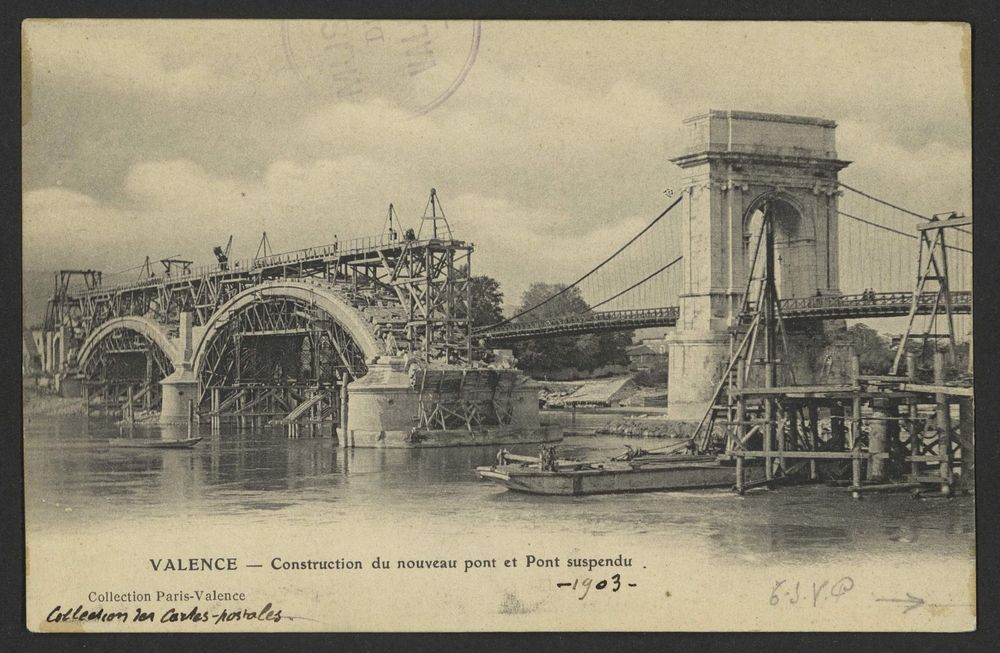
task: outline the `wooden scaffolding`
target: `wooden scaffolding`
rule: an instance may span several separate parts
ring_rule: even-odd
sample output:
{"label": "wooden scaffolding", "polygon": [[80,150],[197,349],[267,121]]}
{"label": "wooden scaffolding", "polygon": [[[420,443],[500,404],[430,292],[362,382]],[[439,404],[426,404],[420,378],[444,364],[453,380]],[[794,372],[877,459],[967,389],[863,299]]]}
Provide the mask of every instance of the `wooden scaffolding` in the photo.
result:
{"label": "wooden scaffolding", "polygon": [[[973,391],[970,383],[953,383],[948,381],[948,358],[943,350],[934,353],[934,383],[919,383],[916,356],[904,348],[911,335],[917,309],[910,311],[909,325],[889,376],[861,375],[857,356],[853,356],[850,383],[839,385],[796,385],[789,366],[786,372],[788,384],[778,384],[778,367],[787,357],[787,343],[775,285],[773,216],[766,205],[743,300],[740,327],[733,332],[732,355],[694,437],[698,453],[718,453],[721,459],[734,461],[737,492],[749,489],[744,473],[746,465],[763,464],[765,486],[784,481],[821,480],[846,485],[856,498],[869,491],[919,489],[930,483],[949,496],[956,484],[956,466],[963,489],[974,483]],[[943,232],[948,227],[970,224],[971,218],[950,219],[920,225],[920,260],[914,307],[930,282],[937,286],[932,319],[939,307],[947,316],[949,342],[953,351],[947,263]],[[762,367],[762,384],[751,384],[753,366]],[[900,374],[899,359],[906,360],[906,375]],[[778,355],[779,341],[785,350],[784,358]],[[754,280],[759,283],[756,294],[751,292]],[[763,244],[763,262],[757,266]]]}

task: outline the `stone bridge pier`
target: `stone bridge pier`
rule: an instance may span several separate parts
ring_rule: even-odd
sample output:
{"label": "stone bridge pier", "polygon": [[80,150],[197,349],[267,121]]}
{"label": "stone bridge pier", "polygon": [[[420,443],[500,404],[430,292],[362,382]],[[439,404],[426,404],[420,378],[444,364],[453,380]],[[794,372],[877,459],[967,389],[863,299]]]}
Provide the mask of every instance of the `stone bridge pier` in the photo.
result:
{"label": "stone bridge pier", "polygon": [[[737,325],[740,304],[747,285],[764,205],[768,205],[775,219],[778,295],[784,298],[839,294],[837,243],[837,175],[849,162],[838,159],[835,148],[835,122],[823,119],[784,115],[715,110],[686,120],[687,140],[686,150],[671,160],[683,169],[685,200],[682,209],[683,275],[679,322],[669,341],[669,418],[687,421],[701,419],[730,358],[730,334]],[[798,383],[811,381],[801,375],[817,366],[810,362],[788,361],[796,366]]]}
{"label": "stone bridge pier", "polygon": [[[198,378],[194,368],[193,358],[195,331],[193,316],[190,312],[182,312],[180,316],[178,336],[175,342],[175,349],[179,354],[180,359],[175,372],[161,381],[162,403],[159,421],[165,424],[186,422],[192,405],[197,409],[200,395]],[[203,337],[205,329],[199,328],[198,338]]]}

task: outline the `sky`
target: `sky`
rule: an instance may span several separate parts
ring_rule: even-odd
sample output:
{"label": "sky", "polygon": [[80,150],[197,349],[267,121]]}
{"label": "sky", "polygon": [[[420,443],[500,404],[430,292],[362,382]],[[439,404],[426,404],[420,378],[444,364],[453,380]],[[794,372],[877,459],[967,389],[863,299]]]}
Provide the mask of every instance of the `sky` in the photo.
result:
{"label": "sky", "polygon": [[474,271],[498,278],[511,307],[531,281],[568,282],[585,272],[657,215],[669,202],[663,192],[680,186],[680,170],[668,160],[682,148],[681,120],[714,108],[817,116],[836,120],[838,156],[854,162],[840,174],[844,182],[923,213],[957,210],[971,214],[971,133],[968,30],[960,24],[612,22],[192,21],[27,21],[23,27],[23,257],[25,270],[96,268],[130,281],[147,255],[154,259],[177,255],[212,264],[212,247],[234,236],[232,258],[253,257],[263,230],[276,250],[288,250],[379,233],[391,201],[405,226],[417,227],[431,187],[435,187],[455,236],[475,243]]}

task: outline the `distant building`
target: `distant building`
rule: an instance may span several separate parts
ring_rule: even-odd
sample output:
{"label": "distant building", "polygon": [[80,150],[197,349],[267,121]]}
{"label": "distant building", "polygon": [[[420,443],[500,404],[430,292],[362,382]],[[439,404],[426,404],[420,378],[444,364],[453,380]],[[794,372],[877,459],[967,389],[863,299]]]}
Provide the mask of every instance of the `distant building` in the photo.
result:
{"label": "distant building", "polygon": [[22,332],[22,371],[25,376],[40,373],[43,368],[43,362],[41,351],[44,340],[41,330],[32,330],[24,329]]}
{"label": "distant building", "polygon": [[493,349],[492,352],[493,358],[492,362],[499,367],[507,369],[508,368],[514,368],[516,365],[516,359],[511,349]]}
{"label": "distant building", "polygon": [[667,343],[662,339],[652,339],[643,341],[626,349],[626,354],[629,360],[629,370],[633,372],[642,371],[647,371],[659,366],[665,366],[668,360]]}
{"label": "distant building", "polygon": [[628,376],[596,381],[589,381],[582,386],[573,393],[565,397],[562,403],[567,406],[580,406],[603,407],[620,406],[638,390],[638,385]]}

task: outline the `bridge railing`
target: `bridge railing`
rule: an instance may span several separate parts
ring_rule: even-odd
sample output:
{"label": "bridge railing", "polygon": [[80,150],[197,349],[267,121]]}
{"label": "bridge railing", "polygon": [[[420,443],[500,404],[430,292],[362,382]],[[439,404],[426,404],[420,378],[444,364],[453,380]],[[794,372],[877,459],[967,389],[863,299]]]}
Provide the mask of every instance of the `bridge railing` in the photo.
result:
{"label": "bridge railing", "polygon": [[[587,327],[598,331],[603,327],[612,327],[628,328],[632,325],[641,326],[650,323],[660,325],[679,319],[680,307],[675,306],[645,309],[628,309],[608,311],[593,311],[547,319],[508,323],[497,327],[482,327],[474,331],[475,336],[500,339],[510,335],[547,334]],[[836,296],[832,295],[782,299],[780,303],[782,312],[789,318],[805,318],[826,312],[850,317],[853,313],[860,317],[884,310],[890,315],[905,315],[911,304],[913,292],[900,291],[896,292],[870,292]],[[972,291],[961,291],[951,292],[952,307],[964,313],[970,312],[972,304]],[[933,305],[937,293],[921,293],[919,300],[920,305],[925,307]]]}
{"label": "bridge railing", "polygon": [[495,328],[483,327],[475,331],[473,335],[496,336],[501,336],[506,333],[520,332],[526,329],[537,330],[544,330],[580,326],[618,325],[622,323],[677,319],[679,315],[679,306],[642,309],[630,309],[607,311],[592,311],[561,317],[520,323],[514,322]]}
{"label": "bridge railing", "polygon": [[[283,264],[292,264],[307,260],[312,260],[326,258],[337,255],[346,255],[360,253],[373,250],[382,247],[393,246],[403,241],[398,237],[390,238],[385,233],[376,236],[360,237],[319,246],[306,248],[279,253],[257,258],[244,259],[240,261],[245,267],[254,268],[270,267]],[[422,243],[429,241],[418,241]]]}
{"label": "bridge railing", "polygon": [[[888,292],[876,292],[872,292],[843,295],[818,296],[781,299],[780,306],[782,311],[790,313],[805,313],[815,310],[852,308],[850,307],[877,309],[881,307],[890,307],[897,308],[902,305],[908,307],[912,301],[913,293],[908,291]],[[951,300],[953,305],[972,305],[972,291],[951,291]],[[937,293],[931,292],[920,294],[919,301],[920,305],[929,305],[934,303]]]}
{"label": "bridge railing", "polygon": [[434,242],[441,242],[441,239],[405,240],[399,237],[391,238],[385,233],[376,236],[360,237],[317,246],[273,254],[267,256],[246,258],[228,262],[225,267],[220,264],[198,266],[179,274],[153,276],[147,279],[121,284],[99,286],[92,290],[76,293],[81,296],[134,290],[158,285],[167,282],[199,278],[214,275],[256,271],[281,265],[292,265],[302,262],[330,258],[336,256],[348,256],[372,251],[380,248],[397,246],[403,243],[419,246],[424,246]]}

